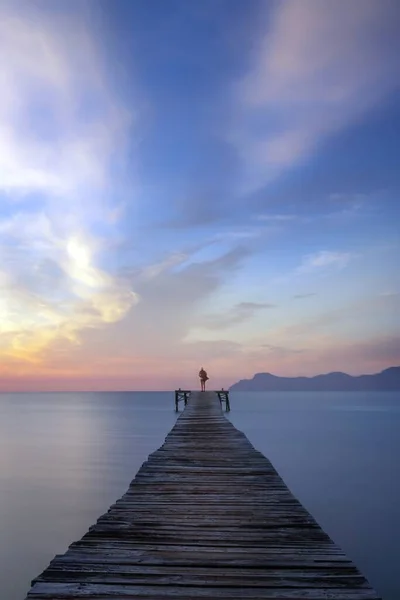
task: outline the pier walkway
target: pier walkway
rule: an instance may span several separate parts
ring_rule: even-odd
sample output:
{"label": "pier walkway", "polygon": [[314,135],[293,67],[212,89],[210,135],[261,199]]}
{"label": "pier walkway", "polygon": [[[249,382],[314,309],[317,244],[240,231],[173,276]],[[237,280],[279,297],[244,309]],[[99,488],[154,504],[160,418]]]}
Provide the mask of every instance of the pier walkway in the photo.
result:
{"label": "pier walkway", "polygon": [[201,598],[299,600],[380,600],[378,596],[355,566],[331,540],[288,489],[269,461],[223,415],[217,394],[210,392],[192,394],[187,405],[161,447],[143,464],[125,495],[105,513],[80,541],[73,543],[64,555],[56,556],[47,569],[35,580],[27,598],[31,600],[91,599],[114,600],[157,600],[169,598],[192,600]]}

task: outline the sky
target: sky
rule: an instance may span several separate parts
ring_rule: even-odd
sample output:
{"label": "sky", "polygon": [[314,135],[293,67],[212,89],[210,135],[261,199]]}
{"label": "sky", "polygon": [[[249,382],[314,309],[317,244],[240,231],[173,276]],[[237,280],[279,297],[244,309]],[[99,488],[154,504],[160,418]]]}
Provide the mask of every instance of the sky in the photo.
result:
{"label": "sky", "polygon": [[198,387],[198,370],[206,367],[212,388],[226,387],[259,371],[293,377],[341,370],[352,374],[373,373],[400,363],[400,166],[400,6],[397,0],[153,0],[0,0],[0,390],[161,390]]}

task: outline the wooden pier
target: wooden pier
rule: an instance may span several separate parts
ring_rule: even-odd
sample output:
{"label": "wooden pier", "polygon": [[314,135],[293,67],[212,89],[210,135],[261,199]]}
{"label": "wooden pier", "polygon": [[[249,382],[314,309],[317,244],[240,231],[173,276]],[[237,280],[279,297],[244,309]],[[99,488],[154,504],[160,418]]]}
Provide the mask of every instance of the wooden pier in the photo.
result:
{"label": "wooden pier", "polygon": [[80,541],[73,543],[64,555],[56,556],[47,569],[33,582],[27,600],[75,600],[80,598],[106,600],[155,600],[176,598],[191,600],[200,598],[298,600],[380,600],[365,578],[290,492],[269,461],[222,414],[221,404],[214,391],[190,394],[187,405],[161,447],[143,464],[125,495],[105,513]]}
{"label": "wooden pier", "polygon": [[[185,407],[187,405],[189,397],[192,392],[189,390],[183,390],[180,388],[177,390],[175,390],[175,409],[177,413],[179,410],[179,402],[183,402]],[[224,390],[223,388],[214,392],[217,394],[222,407],[222,403],[225,402],[225,411],[228,412],[230,411],[229,390]]]}

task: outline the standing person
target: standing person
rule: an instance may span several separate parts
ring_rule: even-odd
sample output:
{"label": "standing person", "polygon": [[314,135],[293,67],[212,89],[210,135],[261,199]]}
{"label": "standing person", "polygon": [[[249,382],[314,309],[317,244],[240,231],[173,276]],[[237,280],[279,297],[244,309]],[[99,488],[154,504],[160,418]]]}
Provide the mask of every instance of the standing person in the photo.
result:
{"label": "standing person", "polygon": [[201,384],[201,391],[205,392],[205,384],[206,382],[209,378],[206,371],[204,371],[203,366],[199,372],[199,376]]}

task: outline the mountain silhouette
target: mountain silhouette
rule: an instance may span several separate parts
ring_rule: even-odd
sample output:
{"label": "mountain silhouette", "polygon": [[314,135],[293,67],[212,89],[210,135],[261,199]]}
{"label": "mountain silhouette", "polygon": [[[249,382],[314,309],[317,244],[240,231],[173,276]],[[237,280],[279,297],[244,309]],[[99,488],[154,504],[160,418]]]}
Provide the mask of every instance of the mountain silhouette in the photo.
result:
{"label": "mountain silhouette", "polygon": [[400,366],[388,368],[380,373],[356,376],[351,376],[345,373],[339,372],[335,372],[319,375],[312,377],[281,377],[268,373],[258,373],[254,375],[252,379],[243,379],[229,387],[231,391],[391,391],[400,390]]}

